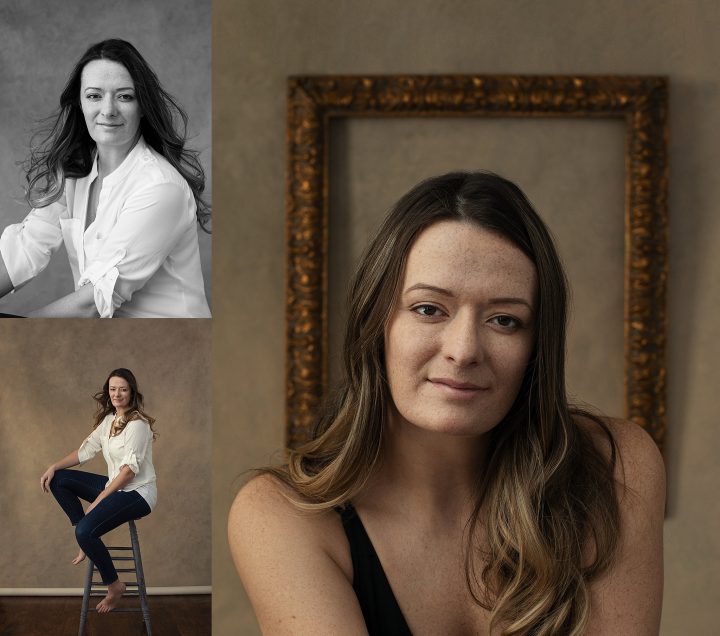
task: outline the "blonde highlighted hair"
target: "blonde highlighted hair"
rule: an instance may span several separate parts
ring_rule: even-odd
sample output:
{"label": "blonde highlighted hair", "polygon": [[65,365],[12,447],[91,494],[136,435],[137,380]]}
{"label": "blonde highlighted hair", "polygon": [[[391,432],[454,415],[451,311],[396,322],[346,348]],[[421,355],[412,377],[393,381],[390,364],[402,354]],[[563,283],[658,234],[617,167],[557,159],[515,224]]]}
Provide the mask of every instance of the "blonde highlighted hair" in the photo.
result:
{"label": "blonde highlighted hair", "polygon": [[[376,467],[392,400],[386,379],[384,353],[385,328],[397,298],[409,249],[422,230],[443,219],[470,223],[503,236],[524,252],[536,267],[538,284],[535,345],[518,394],[509,412],[489,434],[489,452],[478,487],[474,511],[470,519],[465,569],[468,586],[475,601],[491,611],[491,623],[501,627],[503,634],[531,634],[535,636],[582,633],[590,614],[589,584],[610,566],[617,550],[619,513],[615,479],[616,445],[610,430],[599,418],[568,404],[565,387],[565,339],[568,284],[550,233],[521,190],[511,182],[489,172],[456,172],[426,180],[402,197],[384,221],[361,261],[350,288],[349,315],[343,352],[344,380],[323,406],[310,440],[289,452],[287,465],[266,470],[291,486],[298,495],[297,505],[309,509],[328,509],[351,501],[363,488]],[[609,443],[610,455],[603,452],[594,440],[593,425]],[[484,531],[482,545],[477,540],[480,525]]]}

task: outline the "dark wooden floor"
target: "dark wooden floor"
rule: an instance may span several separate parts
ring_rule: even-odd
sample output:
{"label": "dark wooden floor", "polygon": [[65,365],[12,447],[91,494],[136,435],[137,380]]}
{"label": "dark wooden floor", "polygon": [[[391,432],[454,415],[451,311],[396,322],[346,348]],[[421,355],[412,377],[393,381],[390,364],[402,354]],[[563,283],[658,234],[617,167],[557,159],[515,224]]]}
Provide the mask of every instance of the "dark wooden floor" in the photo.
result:
{"label": "dark wooden floor", "polygon": [[[0,597],[0,636],[75,636],[78,632],[82,597]],[[153,636],[211,636],[211,595],[198,595],[194,596],[150,596],[149,601]],[[141,613],[112,613],[101,615],[91,612],[88,616],[86,627],[86,636],[142,636],[145,632]],[[123,600],[123,607],[139,607],[137,597]],[[91,599],[91,607],[96,605],[98,598]]]}

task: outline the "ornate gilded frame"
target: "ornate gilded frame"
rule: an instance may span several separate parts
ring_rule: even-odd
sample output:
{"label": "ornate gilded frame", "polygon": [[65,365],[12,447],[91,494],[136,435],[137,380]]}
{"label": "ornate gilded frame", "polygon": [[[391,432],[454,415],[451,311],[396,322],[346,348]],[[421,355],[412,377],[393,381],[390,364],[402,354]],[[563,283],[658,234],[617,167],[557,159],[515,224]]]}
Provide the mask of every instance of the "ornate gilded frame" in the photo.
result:
{"label": "ornate gilded frame", "polygon": [[328,217],[330,120],[334,117],[565,117],[623,118],[626,122],[624,308],[625,416],[645,427],[662,449],[665,434],[667,227],[667,115],[668,87],[666,78],[647,76],[540,76],[462,75],[436,76],[398,75],[394,76],[322,76],[290,77],[288,90],[286,234],[287,246],[286,291],[286,386],[287,444],[292,447],[306,438],[312,424],[314,413],[326,389],[328,369]]}

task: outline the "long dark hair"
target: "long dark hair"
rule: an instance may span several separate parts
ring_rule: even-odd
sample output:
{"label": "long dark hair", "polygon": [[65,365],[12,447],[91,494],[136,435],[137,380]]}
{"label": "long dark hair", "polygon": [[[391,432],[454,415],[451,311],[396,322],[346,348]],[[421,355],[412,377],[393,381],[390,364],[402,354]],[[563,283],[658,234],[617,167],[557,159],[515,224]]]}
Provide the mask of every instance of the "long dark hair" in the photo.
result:
{"label": "long dark hair", "polygon": [[109,392],[109,383],[111,378],[118,377],[126,380],[130,388],[131,394],[130,402],[123,416],[117,424],[115,434],[119,434],[124,429],[128,422],[138,419],[142,419],[148,423],[153,433],[153,439],[157,439],[157,434],[154,428],[155,419],[147,414],[144,410],[144,399],[138,388],[138,384],[133,372],[125,368],[119,368],[112,371],[108,376],[100,392],[96,393],[93,397],[97,404],[97,409],[94,417],[95,419],[93,428],[99,426],[106,416],[115,412]]}
{"label": "long dark hair", "polygon": [[92,61],[101,59],[116,62],[125,67],[132,78],[142,118],[140,122],[140,132],[148,144],[171,163],[186,180],[193,193],[197,207],[197,219],[202,228],[206,230],[210,219],[210,206],[201,198],[205,185],[205,175],[196,151],[185,148],[188,118],[184,111],[171,95],[163,89],[156,74],[131,43],[119,39],[109,39],[92,45],[77,62],[61,94],[59,110],[47,119],[44,127],[34,136],[30,154],[25,163],[27,185],[26,198],[31,207],[43,207],[52,203],[63,195],[66,178],[80,178],[86,176],[91,170],[95,145],[87,129],[80,104],[81,76],[85,65]]}
{"label": "long dark hair", "polygon": [[[469,521],[465,568],[469,590],[480,605],[492,610],[492,623],[503,625],[503,634],[581,634],[590,614],[588,583],[609,567],[617,550],[619,511],[614,475],[616,448],[611,432],[601,419],[568,404],[565,386],[565,355],[567,286],[565,274],[549,231],[519,187],[491,172],[456,172],[426,180],[404,195],[386,218],[363,257],[352,281],[349,297],[349,314],[344,347],[344,379],[339,389],[324,405],[311,440],[289,454],[288,466],[268,470],[297,491],[300,507],[325,509],[344,504],[360,492],[377,465],[392,399],[386,378],[384,343],[386,328],[400,290],[407,257],[416,238],[429,226],[445,219],[471,223],[506,238],[526,254],[536,268],[538,284],[534,349],[512,408],[489,434],[488,462],[478,487],[474,512]],[[590,429],[594,424],[609,442],[609,458],[598,446]],[[487,537],[479,547],[476,540],[478,526],[483,526]],[[583,551],[590,541],[594,549],[589,563]]]}

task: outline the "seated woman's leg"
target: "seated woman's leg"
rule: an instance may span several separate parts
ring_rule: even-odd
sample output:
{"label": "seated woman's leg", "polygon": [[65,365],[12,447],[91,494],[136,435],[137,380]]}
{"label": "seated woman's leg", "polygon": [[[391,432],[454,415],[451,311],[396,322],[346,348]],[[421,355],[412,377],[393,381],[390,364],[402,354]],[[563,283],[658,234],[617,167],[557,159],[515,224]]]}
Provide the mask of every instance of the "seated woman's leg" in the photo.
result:
{"label": "seated woman's leg", "polygon": [[80,520],[76,527],[76,538],[80,547],[96,566],[105,585],[110,585],[118,579],[117,573],[108,550],[99,537],[130,520],[142,518],[151,512],[146,501],[135,491],[117,491],[105,498],[91,511]]}
{"label": "seated woman's leg", "polygon": [[56,471],[49,485],[52,493],[70,520],[72,525],[76,526],[84,516],[84,511],[80,499],[90,502],[94,501],[107,484],[108,477],[77,470],[62,469]]}

